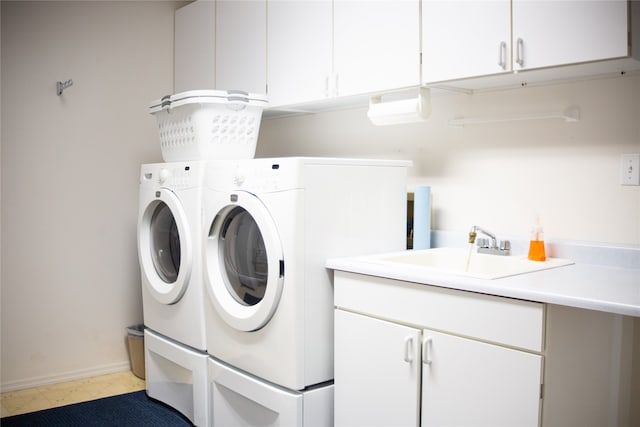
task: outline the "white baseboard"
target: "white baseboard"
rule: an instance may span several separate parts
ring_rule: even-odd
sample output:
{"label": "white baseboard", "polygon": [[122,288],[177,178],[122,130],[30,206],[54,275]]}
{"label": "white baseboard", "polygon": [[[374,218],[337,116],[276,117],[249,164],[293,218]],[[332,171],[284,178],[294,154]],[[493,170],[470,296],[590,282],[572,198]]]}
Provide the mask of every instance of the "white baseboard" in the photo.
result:
{"label": "white baseboard", "polygon": [[76,380],[96,376],[125,371],[130,370],[130,363],[128,360],[119,362],[73,371],[23,379],[0,383],[0,392],[6,392],[35,387]]}

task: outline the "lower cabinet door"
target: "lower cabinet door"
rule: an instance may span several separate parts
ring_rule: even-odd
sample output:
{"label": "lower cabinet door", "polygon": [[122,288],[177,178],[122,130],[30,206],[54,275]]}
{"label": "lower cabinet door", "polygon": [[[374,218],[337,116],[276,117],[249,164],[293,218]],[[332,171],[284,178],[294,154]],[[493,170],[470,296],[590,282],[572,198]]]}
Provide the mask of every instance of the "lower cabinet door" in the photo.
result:
{"label": "lower cabinet door", "polygon": [[335,314],[335,426],[368,426],[415,426],[419,425],[420,349],[420,330],[336,309]]}
{"label": "lower cabinet door", "polygon": [[454,336],[429,330],[423,330],[422,401],[421,426],[539,426],[541,395],[542,356],[517,350]]}

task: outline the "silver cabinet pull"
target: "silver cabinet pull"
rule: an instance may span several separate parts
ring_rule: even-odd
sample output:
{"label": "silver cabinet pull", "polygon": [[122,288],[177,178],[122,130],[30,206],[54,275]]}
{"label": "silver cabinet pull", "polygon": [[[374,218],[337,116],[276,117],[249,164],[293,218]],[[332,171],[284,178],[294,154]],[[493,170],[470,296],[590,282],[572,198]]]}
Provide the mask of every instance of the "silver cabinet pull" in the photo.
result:
{"label": "silver cabinet pull", "polygon": [[432,348],[432,341],[433,341],[432,337],[427,337],[423,340],[422,345],[422,358],[423,364],[430,365],[432,364],[432,356],[431,352]]}
{"label": "silver cabinet pull", "polygon": [[329,98],[330,94],[329,81],[330,77],[328,74],[325,78],[324,92],[325,98]]}
{"label": "silver cabinet pull", "polygon": [[517,39],[516,48],[516,58],[515,62],[521,67],[525,66],[524,65],[524,45],[522,37]]}
{"label": "silver cabinet pull", "polygon": [[499,59],[498,64],[501,69],[506,70],[506,46],[507,48],[506,42],[502,41],[501,40],[499,47]]}
{"label": "silver cabinet pull", "polygon": [[414,341],[412,336],[407,336],[404,341],[404,361],[408,363],[412,363],[413,361],[413,343]]}

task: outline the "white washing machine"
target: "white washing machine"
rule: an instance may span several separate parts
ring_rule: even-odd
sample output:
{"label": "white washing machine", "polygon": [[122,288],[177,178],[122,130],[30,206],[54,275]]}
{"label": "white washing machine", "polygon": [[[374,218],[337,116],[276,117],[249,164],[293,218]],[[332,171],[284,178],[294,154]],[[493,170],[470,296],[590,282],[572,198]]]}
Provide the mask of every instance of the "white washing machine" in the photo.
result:
{"label": "white washing machine", "polygon": [[203,269],[206,292],[205,314],[208,352],[213,358],[238,370],[289,390],[300,391],[331,381],[333,377],[333,294],[331,274],[324,266],[326,259],[330,257],[400,250],[406,248],[406,185],[408,162],[400,161],[306,158],[267,158],[246,160],[210,162],[205,175]]}
{"label": "white washing machine", "polygon": [[145,327],[176,341],[201,351],[206,351],[206,336],[204,330],[204,314],[201,253],[202,207],[202,190],[205,162],[177,162],[173,163],[147,164],[141,166],[138,226],[138,251],[141,273],[144,320]]}
{"label": "white washing machine", "polygon": [[141,274],[145,335],[146,388],[149,396],[163,402],[181,412],[194,424],[204,426],[209,424],[206,339],[204,328],[204,316],[201,249],[202,221],[202,188],[205,162],[177,162],[141,165],[139,214],[138,221],[138,250]]}

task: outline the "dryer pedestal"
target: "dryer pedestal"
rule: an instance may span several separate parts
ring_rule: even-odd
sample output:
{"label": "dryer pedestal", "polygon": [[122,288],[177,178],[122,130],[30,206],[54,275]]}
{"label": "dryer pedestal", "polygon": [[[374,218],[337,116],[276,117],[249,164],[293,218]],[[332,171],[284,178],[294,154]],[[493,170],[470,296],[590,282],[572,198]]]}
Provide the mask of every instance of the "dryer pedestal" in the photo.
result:
{"label": "dryer pedestal", "polygon": [[189,348],[147,329],[144,333],[145,341],[146,389],[148,396],[164,403],[182,413],[196,426],[207,426],[211,424],[209,418],[210,412],[208,406],[209,402],[207,378],[207,355]]}
{"label": "dryer pedestal", "polygon": [[211,357],[208,366],[210,388],[211,392],[209,406],[212,410],[210,418],[213,426],[241,426],[288,427],[292,426],[317,427],[333,426],[333,412],[334,386],[332,382],[319,385],[303,391],[292,391],[260,379],[230,366]]}

